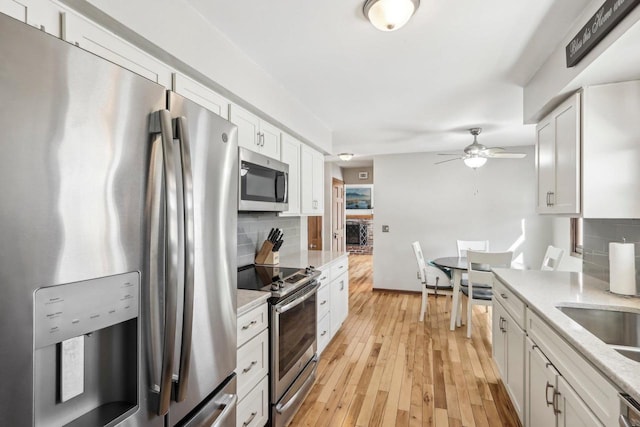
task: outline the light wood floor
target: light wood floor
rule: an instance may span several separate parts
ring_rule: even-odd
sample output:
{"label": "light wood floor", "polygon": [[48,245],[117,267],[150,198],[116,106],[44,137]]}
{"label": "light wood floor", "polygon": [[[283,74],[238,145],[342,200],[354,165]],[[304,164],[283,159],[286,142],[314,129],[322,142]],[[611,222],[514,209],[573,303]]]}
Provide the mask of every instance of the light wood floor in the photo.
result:
{"label": "light wood floor", "polygon": [[491,359],[491,309],[487,314],[483,307],[474,307],[472,339],[466,339],[466,328],[459,328],[454,332],[448,331],[450,300],[442,296],[429,298],[429,312],[423,323],[418,322],[420,307],[420,295],[372,290],[372,255],[355,255],[350,257],[350,289],[349,316],[338,333],[321,356],[316,383],[299,411],[292,421],[291,426],[499,426],[518,426],[519,422]]}

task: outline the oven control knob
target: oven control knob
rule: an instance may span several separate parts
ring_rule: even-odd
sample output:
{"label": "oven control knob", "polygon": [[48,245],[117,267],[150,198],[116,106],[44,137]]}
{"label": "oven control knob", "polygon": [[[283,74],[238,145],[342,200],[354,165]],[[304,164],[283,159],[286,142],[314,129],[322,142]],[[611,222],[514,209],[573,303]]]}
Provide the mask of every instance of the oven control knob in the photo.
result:
{"label": "oven control knob", "polygon": [[285,284],[285,282],[281,279],[276,282],[277,286],[281,289],[284,288]]}
{"label": "oven control knob", "polygon": [[305,274],[312,274],[315,270],[314,266],[310,266],[306,268],[305,269]]}
{"label": "oven control knob", "polygon": [[272,283],[271,286],[271,290],[275,291],[279,290],[279,287],[277,283]]}

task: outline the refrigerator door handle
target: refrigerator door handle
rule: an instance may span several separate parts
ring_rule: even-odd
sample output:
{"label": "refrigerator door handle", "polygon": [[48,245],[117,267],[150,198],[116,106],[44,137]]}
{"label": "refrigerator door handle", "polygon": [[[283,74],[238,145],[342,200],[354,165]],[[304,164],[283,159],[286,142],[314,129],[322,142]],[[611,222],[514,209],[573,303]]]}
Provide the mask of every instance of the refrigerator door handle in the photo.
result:
{"label": "refrigerator door handle", "polygon": [[[163,170],[165,191],[164,198],[164,207],[160,202],[151,204],[157,209],[165,210],[164,225],[160,219],[162,215],[155,212],[151,215],[152,222],[150,225],[153,230],[159,230],[164,226],[164,241],[150,242],[152,246],[155,242],[159,245],[165,244],[165,258],[161,260],[154,256],[150,256],[151,271],[157,270],[157,263],[164,264],[164,277],[160,279],[164,284],[164,328],[162,342],[162,356],[159,380],[151,387],[159,393],[157,414],[164,417],[168,412],[171,400],[172,382],[172,373],[174,362],[177,303],[178,263],[178,228],[177,189],[176,172],[174,162],[171,117],[168,110],[162,110],[153,114],[150,125],[150,133],[161,135]],[[150,255],[156,253],[156,248],[150,247]]]}
{"label": "refrigerator door handle", "polygon": [[176,130],[176,136],[180,144],[180,155],[182,164],[184,208],[184,240],[185,244],[184,263],[185,267],[184,288],[184,299],[182,340],[175,400],[179,402],[186,398],[190,367],[192,343],[193,311],[194,301],[194,212],[193,189],[193,178],[190,149],[191,149],[186,119],[185,117],[179,117],[175,120]]}

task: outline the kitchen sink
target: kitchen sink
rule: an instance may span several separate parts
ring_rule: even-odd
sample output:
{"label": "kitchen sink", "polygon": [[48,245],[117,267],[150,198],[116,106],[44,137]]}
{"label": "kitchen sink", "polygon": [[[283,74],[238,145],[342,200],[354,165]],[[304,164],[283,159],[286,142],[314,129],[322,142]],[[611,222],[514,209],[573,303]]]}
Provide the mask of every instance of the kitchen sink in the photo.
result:
{"label": "kitchen sink", "polygon": [[624,356],[633,360],[640,362],[640,313],[625,311],[608,310],[595,308],[583,307],[576,307],[556,306],[559,310],[576,322]]}

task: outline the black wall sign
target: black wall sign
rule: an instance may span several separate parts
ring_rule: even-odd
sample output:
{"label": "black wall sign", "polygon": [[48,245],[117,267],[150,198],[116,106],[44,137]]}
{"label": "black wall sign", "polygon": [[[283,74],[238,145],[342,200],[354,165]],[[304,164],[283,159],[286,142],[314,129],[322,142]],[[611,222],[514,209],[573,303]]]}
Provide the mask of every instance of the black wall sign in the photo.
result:
{"label": "black wall sign", "polygon": [[567,67],[573,67],[607,35],[634,7],[640,4],[640,0],[607,0],[598,10],[598,11],[571,41],[566,47],[566,57]]}

